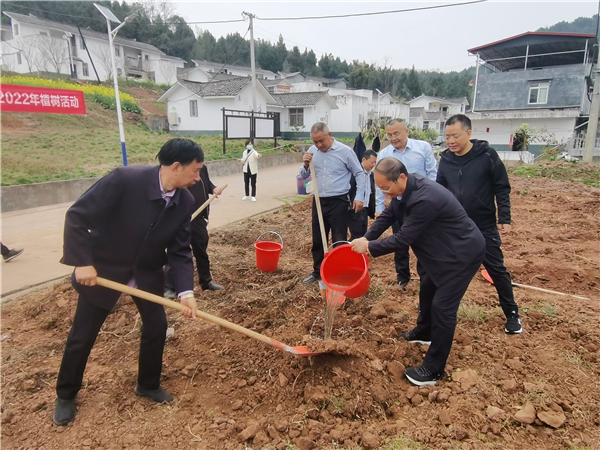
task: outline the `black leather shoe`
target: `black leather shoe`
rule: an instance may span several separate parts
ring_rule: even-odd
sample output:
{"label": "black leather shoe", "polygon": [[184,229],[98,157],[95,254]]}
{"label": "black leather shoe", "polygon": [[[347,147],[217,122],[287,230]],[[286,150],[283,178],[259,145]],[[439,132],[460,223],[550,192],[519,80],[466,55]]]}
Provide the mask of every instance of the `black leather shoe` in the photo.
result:
{"label": "black leather shoe", "polygon": [[316,282],[320,280],[320,278],[315,276],[316,275],[312,274],[306,278],[301,282],[304,284],[310,284]]}
{"label": "black leather shoe", "polygon": [[204,287],[202,287],[202,290],[209,290],[216,291],[225,289],[223,287],[223,286],[216,284],[211,281]]}
{"label": "black leather shoe", "polygon": [[68,400],[57,398],[55,402],[55,407],[53,415],[53,422],[58,426],[66,426],[67,424],[75,419],[76,414],[75,399]]}
{"label": "black leather shoe", "polygon": [[137,385],[134,391],[136,396],[145,397],[157,403],[168,403],[173,401],[173,397],[164,389],[161,387],[155,390],[151,390],[140,387],[142,386]]}

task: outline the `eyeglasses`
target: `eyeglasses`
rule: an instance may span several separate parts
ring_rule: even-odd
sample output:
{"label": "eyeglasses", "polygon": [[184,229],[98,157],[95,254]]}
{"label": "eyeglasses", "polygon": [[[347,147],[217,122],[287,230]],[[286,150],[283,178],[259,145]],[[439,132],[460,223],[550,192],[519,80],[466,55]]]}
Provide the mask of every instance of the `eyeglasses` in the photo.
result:
{"label": "eyeglasses", "polygon": [[[381,192],[384,194],[390,194],[390,192],[392,189],[394,185],[391,185],[389,189],[385,190],[380,188]],[[393,183],[396,184],[396,182]]]}
{"label": "eyeglasses", "polygon": [[386,136],[389,138],[398,138],[401,134],[401,132],[397,131],[396,132],[389,134],[391,133],[386,133]]}

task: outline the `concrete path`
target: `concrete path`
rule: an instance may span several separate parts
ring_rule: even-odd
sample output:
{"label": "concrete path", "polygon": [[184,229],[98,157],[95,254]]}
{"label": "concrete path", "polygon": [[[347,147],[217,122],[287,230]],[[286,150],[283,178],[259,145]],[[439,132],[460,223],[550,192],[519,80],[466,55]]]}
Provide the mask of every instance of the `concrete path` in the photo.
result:
{"label": "concrete path", "polygon": [[[10,248],[25,248],[24,253],[8,263],[1,262],[1,300],[7,300],[25,292],[31,288],[65,277],[72,272],[72,268],[59,263],[62,253],[64,220],[65,214],[71,203],[62,204],[6,213],[2,214],[2,225],[1,236],[2,242]],[[211,203],[209,230],[229,224],[276,208],[301,197],[297,194],[296,176],[299,172],[300,164],[260,169],[257,181],[257,202],[241,201],[244,194],[243,173],[211,178],[216,186],[229,185],[222,195]]]}

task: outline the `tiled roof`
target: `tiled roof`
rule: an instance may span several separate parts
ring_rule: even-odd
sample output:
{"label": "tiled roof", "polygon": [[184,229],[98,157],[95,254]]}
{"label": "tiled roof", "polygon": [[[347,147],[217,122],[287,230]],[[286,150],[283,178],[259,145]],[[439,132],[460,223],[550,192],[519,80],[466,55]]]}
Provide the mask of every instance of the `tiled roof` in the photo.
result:
{"label": "tiled roof", "polygon": [[442,115],[443,113],[440,111],[426,111],[426,115],[428,120],[438,120],[443,118]]}
{"label": "tiled roof", "polygon": [[286,107],[313,106],[317,104],[327,93],[327,91],[317,91],[315,92],[302,92],[294,93],[276,94],[272,94],[272,96],[276,101],[278,105]]}
{"label": "tiled roof", "polygon": [[[202,60],[192,60],[198,67],[207,68],[216,68],[228,70],[244,70],[250,71],[251,69],[250,67],[240,66],[236,65],[226,64]],[[267,75],[275,77],[275,73],[265,69],[257,68],[254,70],[258,73]]]}
{"label": "tiled roof", "polygon": [[[50,28],[57,29],[63,31],[68,31],[77,36],[79,36],[79,31],[77,27],[66,24],[38,18],[38,17],[31,15],[25,15],[12,12],[4,11],[7,16],[19,22]],[[113,41],[114,43],[138,49],[150,51],[164,55],[162,51],[152,45],[143,43],[137,41],[116,36]],[[108,42],[108,34],[98,32],[87,29],[81,28],[81,33],[85,36],[101,39]]]}
{"label": "tiled roof", "polygon": [[237,77],[225,80],[213,81],[207,83],[190,81],[180,79],[177,82],[197,95],[201,97],[219,97],[234,96],[238,94],[251,83],[250,78],[244,77]]}
{"label": "tiled roof", "polygon": [[410,108],[409,113],[409,117],[422,117],[424,112],[424,107],[416,107],[414,108]]}

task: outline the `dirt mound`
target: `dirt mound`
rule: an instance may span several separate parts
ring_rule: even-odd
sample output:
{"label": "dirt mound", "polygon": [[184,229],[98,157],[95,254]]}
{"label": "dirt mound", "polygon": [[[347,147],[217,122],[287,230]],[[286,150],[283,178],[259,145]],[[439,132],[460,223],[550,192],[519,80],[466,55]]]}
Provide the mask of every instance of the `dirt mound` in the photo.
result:
{"label": "dirt mound", "polygon": [[[51,425],[56,376],[76,303],[76,294],[67,282],[52,289],[37,292],[2,307],[2,448],[89,449],[143,448],[154,449],[377,449],[452,449],[597,448],[600,427],[598,386],[600,347],[598,288],[598,189],[558,181],[513,178],[514,233],[505,239],[504,251],[514,281],[593,298],[592,302],[515,288],[525,331],[522,335],[504,335],[504,319],[493,287],[478,275],[472,282],[459,311],[458,325],[444,380],[434,387],[416,388],[403,379],[403,368],[419,364],[427,348],[396,339],[399,332],[412,328],[417,318],[418,284],[412,281],[405,293],[394,284],[392,255],[371,260],[371,291],[360,299],[348,300],[336,316],[332,342],[323,343],[323,302],[316,286],[306,287],[299,282],[311,271],[310,200],[212,232],[210,250],[214,280],[226,287],[221,292],[196,292],[201,309],[291,345],[305,345],[334,352],[310,358],[297,357],[199,320],[192,322],[169,310],[169,325],[175,329],[165,348],[163,386],[176,396],[174,404],[156,405],[132,395],[136,380],[140,320],[130,299],[123,296],[107,321],[92,352],[78,399],[78,417],[69,428]],[[268,274],[256,270],[253,243],[259,234],[270,229],[282,234],[284,247],[277,271]]]}

